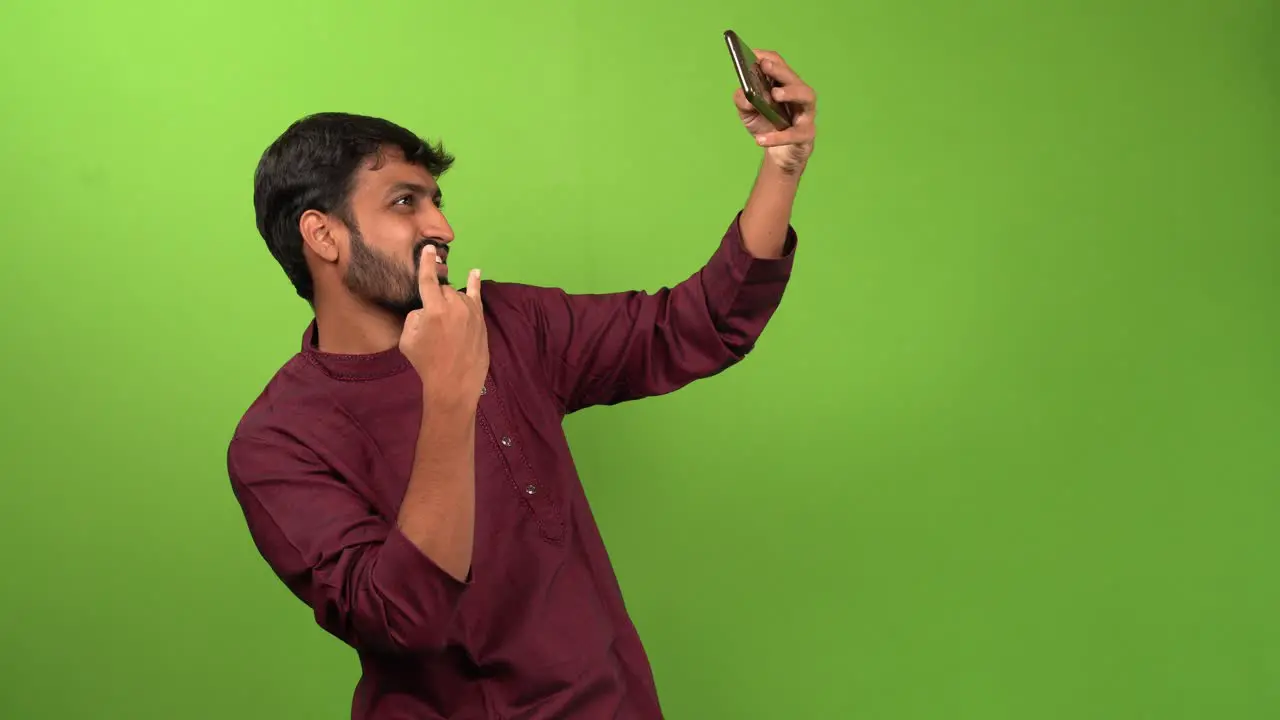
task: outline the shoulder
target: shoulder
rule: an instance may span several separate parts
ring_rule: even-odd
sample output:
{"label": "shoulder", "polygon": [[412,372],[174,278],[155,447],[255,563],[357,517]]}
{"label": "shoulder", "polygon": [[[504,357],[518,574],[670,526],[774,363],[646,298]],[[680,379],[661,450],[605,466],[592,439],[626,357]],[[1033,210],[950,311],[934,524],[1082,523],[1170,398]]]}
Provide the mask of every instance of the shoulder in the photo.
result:
{"label": "shoulder", "polygon": [[499,319],[513,318],[519,320],[528,321],[534,318],[540,310],[550,304],[562,303],[569,295],[565,290],[555,287],[505,281],[486,280],[482,284],[482,296],[487,315],[492,315]]}
{"label": "shoulder", "polygon": [[514,347],[522,349],[543,344],[543,336],[552,324],[548,320],[566,312],[569,306],[571,295],[561,288],[506,281],[484,281],[482,288],[485,318],[489,328],[490,336],[503,338]]}
{"label": "shoulder", "polygon": [[297,353],[276,371],[249,404],[234,428],[233,439],[260,435],[282,422],[286,422],[322,403],[322,393],[317,392],[317,382],[322,376],[302,353]]}
{"label": "shoulder", "polygon": [[294,356],[275,373],[248,406],[234,427],[227,445],[227,463],[233,484],[244,484],[275,469],[291,466],[295,468],[309,465],[322,466],[321,451],[326,446],[331,446],[335,431],[340,429],[341,409],[331,392],[326,390],[326,377],[302,353]]}
{"label": "shoulder", "polygon": [[576,319],[612,312],[636,298],[644,297],[648,293],[638,290],[604,293],[571,292],[559,287],[500,281],[486,281],[482,286],[486,320],[507,327],[519,324],[537,333],[542,333],[574,324]]}

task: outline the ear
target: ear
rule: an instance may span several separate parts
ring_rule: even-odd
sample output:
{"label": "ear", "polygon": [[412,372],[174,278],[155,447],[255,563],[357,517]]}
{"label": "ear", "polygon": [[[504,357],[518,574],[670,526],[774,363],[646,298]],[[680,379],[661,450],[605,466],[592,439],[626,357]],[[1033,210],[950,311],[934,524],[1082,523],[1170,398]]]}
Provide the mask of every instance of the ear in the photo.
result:
{"label": "ear", "polygon": [[299,228],[305,247],[309,248],[318,258],[327,262],[337,262],[339,256],[338,233],[340,229],[340,224],[335,218],[319,211],[313,209],[305,211],[299,220]]}

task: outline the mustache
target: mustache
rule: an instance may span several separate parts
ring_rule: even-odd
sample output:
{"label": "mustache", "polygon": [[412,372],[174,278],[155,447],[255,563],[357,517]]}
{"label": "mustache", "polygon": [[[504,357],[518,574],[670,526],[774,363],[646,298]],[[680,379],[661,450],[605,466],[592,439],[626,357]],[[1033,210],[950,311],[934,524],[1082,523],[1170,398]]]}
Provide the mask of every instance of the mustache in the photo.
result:
{"label": "mustache", "polygon": [[423,238],[416,242],[414,248],[414,256],[415,264],[419,262],[423,251],[427,246],[431,246],[435,247],[439,256],[442,260],[446,260],[449,251],[448,244],[437,238]]}

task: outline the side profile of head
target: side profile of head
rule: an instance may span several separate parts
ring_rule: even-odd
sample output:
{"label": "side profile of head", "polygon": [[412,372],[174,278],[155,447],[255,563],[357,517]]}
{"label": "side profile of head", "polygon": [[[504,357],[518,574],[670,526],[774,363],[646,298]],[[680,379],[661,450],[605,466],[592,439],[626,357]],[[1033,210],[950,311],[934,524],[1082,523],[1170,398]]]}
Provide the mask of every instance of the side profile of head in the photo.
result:
{"label": "side profile of head", "polygon": [[[441,210],[442,195],[437,181],[455,161],[439,144],[432,146],[412,132],[383,119],[344,113],[320,113],[297,120],[266,149],[257,167],[253,186],[257,228],[299,295],[314,306],[318,297],[342,295],[402,315],[421,307],[417,276],[423,248],[432,243],[443,261],[454,235]],[[447,265],[439,265],[440,281],[447,282]]]}

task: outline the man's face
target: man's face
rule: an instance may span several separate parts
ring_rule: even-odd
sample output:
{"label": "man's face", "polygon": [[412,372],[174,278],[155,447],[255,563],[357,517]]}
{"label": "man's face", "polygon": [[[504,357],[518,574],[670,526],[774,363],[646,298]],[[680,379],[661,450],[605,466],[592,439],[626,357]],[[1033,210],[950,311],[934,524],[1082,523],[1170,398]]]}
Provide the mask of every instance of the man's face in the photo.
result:
{"label": "man's face", "polygon": [[[421,298],[418,289],[418,275],[422,251],[428,244],[435,244],[440,260],[447,260],[448,247],[455,237],[440,208],[441,193],[435,180],[425,168],[405,162],[399,152],[387,151],[374,171],[369,162],[358,171],[349,202],[349,214],[354,224],[350,229],[346,267],[343,272],[343,282],[350,292],[397,314],[406,314],[421,307]],[[438,275],[442,284],[448,284],[447,265],[439,264]]]}

